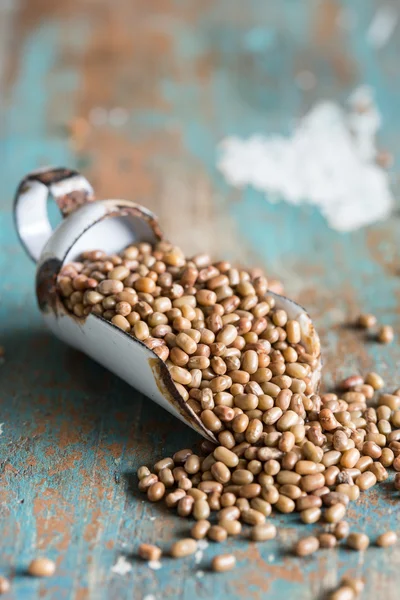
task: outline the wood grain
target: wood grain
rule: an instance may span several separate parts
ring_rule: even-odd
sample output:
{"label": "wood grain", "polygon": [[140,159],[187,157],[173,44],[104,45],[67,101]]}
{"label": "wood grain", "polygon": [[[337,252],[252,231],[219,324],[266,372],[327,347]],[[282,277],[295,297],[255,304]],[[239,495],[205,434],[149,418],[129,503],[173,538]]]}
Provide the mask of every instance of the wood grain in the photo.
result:
{"label": "wood grain", "polygon": [[[0,101],[3,114],[0,214],[0,343],[6,347],[6,360],[0,367],[1,416],[0,457],[1,572],[14,579],[10,599],[125,600],[227,598],[310,600],[323,597],[346,571],[366,576],[365,599],[397,600],[400,581],[400,551],[371,549],[362,557],[345,550],[321,552],[316,558],[299,560],[290,554],[291,544],[308,529],[294,517],[275,517],[281,528],[277,541],[257,546],[244,540],[226,544],[238,556],[239,568],[228,576],[209,573],[211,558],[220,550],[214,545],[205,550],[201,562],[163,560],[161,570],[151,570],[134,557],[140,541],[153,541],[165,548],[190,526],[159,507],[147,504],[137,492],[134,473],[137,466],[196,443],[195,433],[85,357],[68,348],[43,329],[34,297],[34,268],[23,253],[12,226],[11,199],[19,179],[29,170],[50,163],[81,169],[102,197],[126,197],[142,202],[157,213],[168,236],[188,252],[205,250],[247,265],[263,265],[271,276],[282,276],[288,293],[308,308],[322,336],[325,361],[325,385],[327,389],[341,376],[374,368],[385,376],[388,391],[398,384],[399,346],[381,347],[345,325],[361,310],[370,310],[399,331],[398,213],[389,221],[345,236],[330,230],[316,210],[269,204],[257,191],[228,189],[216,169],[218,143],[225,135],[272,131],[283,131],[318,98],[344,99],[359,82],[372,85],[384,116],[380,145],[398,157],[400,140],[399,32],[378,52],[367,44],[366,31],[381,1],[239,1],[154,0],[84,1],[18,0],[0,3],[2,93]],[[365,495],[350,512],[350,521],[373,538],[384,529],[398,529],[398,501],[387,484]],[[28,561],[39,553],[56,559],[58,569],[51,581],[34,580],[24,575]],[[304,69],[315,74],[317,85],[306,92],[295,86],[295,75]],[[124,577],[112,572],[112,567],[123,554],[133,567]],[[397,162],[391,179],[397,186]]]}

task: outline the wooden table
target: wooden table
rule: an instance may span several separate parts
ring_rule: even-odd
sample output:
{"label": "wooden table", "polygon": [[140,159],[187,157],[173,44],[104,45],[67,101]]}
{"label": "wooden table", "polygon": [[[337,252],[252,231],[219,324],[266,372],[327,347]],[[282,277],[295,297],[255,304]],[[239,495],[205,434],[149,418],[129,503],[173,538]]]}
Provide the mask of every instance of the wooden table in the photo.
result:
{"label": "wooden table", "polygon": [[[384,117],[379,144],[397,156],[400,143],[399,29],[382,49],[373,49],[364,35],[378,7],[385,3],[370,0],[338,1],[142,0],[71,0],[67,2],[17,0],[0,2],[3,126],[2,139],[0,222],[0,342],[7,352],[0,370],[1,424],[1,572],[13,579],[11,599],[150,600],[165,598],[278,599],[309,600],[324,597],[345,571],[365,575],[367,584],[363,598],[393,600],[399,597],[400,550],[370,548],[364,557],[346,550],[321,552],[314,558],[298,560],[289,553],[294,540],[307,531],[296,516],[274,518],[280,528],[277,542],[255,545],[241,539],[224,545],[238,556],[238,568],[227,576],[209,573],[210,559],[221,549],[209,545],[200,561],[163,559],[161,570],[153,570],[133,557],[141,541],[154,541],[167,550],[170,541],[188,530],[188,523],[143,500],[136,488],[135,468],[195,442],[198,435],[96,364],[62,344],[43,328],[34,297],[34,268],[22,251],[13,228],[11,205],[16,184],[26,172],[41,165],[54,164],[79,168],[91,180],[100,197],[134,198],[156,211],[168,236],[189,253],[203,250],[249,265],[262,265],[269,275],[283,278],[287,292],[309,309],[321,335],[325,362],[325,390],[344,375],[375,369],[385,377],[388,391],[398,386],[399,347],[366,342],[365,335],[345,325],[362,310],[372,311],[399,331],[398,212],[385,222],[344,235],[330,229],[316,209],[269,203],[251,187],[240,190],[228,186],[216,168],[217,145],[226,135],[285,130],[320,97],[343,101],[359,82],[373,86]],[[372,536],[388,528],[398,528],[398,498],[386,483],[363,497],[350,511],[351,522]],[[35,580],[24,575],[29,560],[40,554],[56,559],[58,573],[50,580]],[[296,74],[306,71],[315,74],[315,85],[304,91],[296,83]],[[111,569],[122,555],[132,567],[124,576]],[[396,189],[396,164],[391,181]]]}

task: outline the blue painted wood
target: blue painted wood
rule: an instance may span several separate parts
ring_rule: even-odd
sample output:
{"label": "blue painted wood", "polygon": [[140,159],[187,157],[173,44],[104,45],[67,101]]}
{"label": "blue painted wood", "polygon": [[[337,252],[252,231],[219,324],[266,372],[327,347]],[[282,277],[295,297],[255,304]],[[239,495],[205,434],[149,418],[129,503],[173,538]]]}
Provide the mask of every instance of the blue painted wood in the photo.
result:
{"label": "blue painted wood", "polygon": [[[0,437],[2,542],[0,571],[14,579],[10,598],[88,599],[197,598],[286,598],[305,600],[321,597],[347,570],[367,576],[366,599],[382,595],[389,600],[398,598],[400,553],[371,548],[363,559],[345,550],[320,552],[317,557],[301,561],[290,554],[291,544],[307,528],[294,517],[276,517],[281,528],[278,541],[256,546],[244,540],[231,540],[225,547],[236,552],[240,567],[228,576],[208,573],[211,557],[221,550],[210,544],[198,566],[192,557],[177,563],[166,557],[156,572],[132,558],[140,541],[155,541],[165,548],[190,525],[143,501],[133,484],[135,468],[197,441],[196,434],[87,359],[64,346],[43,329],[33,294],[34,268],[22,252],[13,228],[10,202],[17,183],[26,172],[43,164],[63,164],[83,170],[102,196],[136,198],[157,212],[169,236],[189,252],[202,249],[248,264],[262,264],[270,274],[283,277],[287,291],[308,308],[321,333],[326,361],[325,382],[328,387],[343,375],[374,368],[384,375],[389,390],[398,383],[397,368],[400,359],[398,343],[387,348],[366,342],[362,334],[341,326],[361,310],[371,310],[399,331],[398,215],[385,223],[347,235],[331,231],[316,210],[269,204],[258,192],[228,188],[216,168],[218,142],[226,135],[271,131],[287,133],[291,125],[316,99],[328,97],[342,102],[358,83],[371,84],[384,117],[380,144],[398,157],[400,133],[398,62],[400,38],[396,33],[381,51],[371,49],[365,33],[379,3],[372,0],[285,2],[153,2],[120,0],[117,9],[105,0],[91,4],[18,2],[0,7],[2,20],[14,35],[6,38],[3,105],[5,125],[0,141],[2,149],[0,213],[0,342],[7,351],[0,373],[2,433]],[[398,528],[397,498],[386,484],[351,509],[351,521],[373,536],[385,528]],[[57,560],[57,575],[46,582],[24,576],[29,560],[40,553]],[[127,120],[121,126],[94,121],[85,132],[77,118],[101,117],[117,106],[127,110]],[[303,69],[316,73],[317,87],[305,93],[295,86],[294,75]],[[133,569],[123,577],[110,571],[119,555],[126,555]],[[339,26],[345,10],[355,18],[351,29]],[[392,180],[396,187],[397,159]]]}

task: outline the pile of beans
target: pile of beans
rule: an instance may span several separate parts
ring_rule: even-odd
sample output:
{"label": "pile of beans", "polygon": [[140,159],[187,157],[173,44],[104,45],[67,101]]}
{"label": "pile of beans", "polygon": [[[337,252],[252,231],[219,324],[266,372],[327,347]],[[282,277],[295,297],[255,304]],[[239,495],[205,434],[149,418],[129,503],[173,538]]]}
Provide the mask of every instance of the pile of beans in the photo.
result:
{"label": "pile of beans", "polygon": [[[344,520],[349,502],[357,500],[361,493],[388,478],[388,466],[400,471],[400,393],[379,395],[377,408],[366,406],[365,391],[370,395],[384,383],[376,373],[369,373],[366,377],[367,384],[358,377],[353,377],[343,382],[344,391],[341,399],[335,394],[328,394],[318,397],[322,407],[319,412],[283,427],[271,428],[265,445],[255,445],[245,440],[234,444],[216,445],[204,440],[197,455],[190,449],[184,449],[155,463],[151,471],[144,465],[138,470],[139,488],[152,503],[163,499],[169,508],[175,508],[180,517],[192,517],[197,521],[191,531],[193,539],[209,538],[214,541],[224,541],[228,536],[241,534],[243,524],[252,526],[248,534],[253,541],[262,541],[274,538],[277,530],[267,519],[273,511],[284,513],[299,512],[300,519],[305,523],[323,522],[330,525],[330,531],[299,540],[294,550],[297,555],[306,556],[321,548],[333,547],[341,540],[346,539],[347,546],[355,550],[365,550],[369,544],[368,536],[359,532],[350,532],[348,523]],[[386,532],[378,537],[375,544],[384,547],[395,544],[398,538],[394,532]],[[396,490],[400,487],[400,472],[395,479]],[[209,518],[214,512],[217,525],[212,525]],[[353,390],[361,387],[365,392]]]}
{"label": "pile of beans", "polygon": [[[388,478],[388,467],[396,470],[395,488],[400,490],[400,391],[381,393],[384,383],[379,374],[355,375],[342,382],[338,393],[314,394],[312,375],[320,358],[305,351],[300,324],[274,305],[276,299],[267,291],[272,287],[259,270],[237,270],[224,260],[213,264],[208,256],[200,255],[188,260],[179,249],[166,242],[160,242],[154,246],[144,243],[128,247],[119,255],[106,256],[102,251],[84,252],[80,261],[63,266],[58,279],[60,295],[66,308],[79,318],[92,313],[100,315],[147,345],[166,363],[177,390],[218,442],[203,441],[199,451],[184,449],[157,462],[150,471],[145,465],[138,469],[139,488],[151,502],[163,501],[180,516],[194,518],[191,536],[175,543],[168,553],[175,558],[195,553],[198,539],[206,538],[219,543],[242,532],[256,543],[275,538],[277,528],[267,519],[273,512],[288,513],[297,512],[304,523],[324,523],[329,526],[316,535],[299,540],[293,551],[299,556],[306,556],[322,548],[332,548],[344,539],[349,548],[361,551],[368,547],[369,539],[363,532],[351,532],[345,517],[349,502],[357,500],[360,494]],[[215,557],[212,567],[217,572],[235,567],[233,555]],[[138,553],[146,560],[159,560],[161,549],[144,543]],[[397,543],[395,532],[385,532],[375,542],[383,547]],[[333,598],[353,598],[357,592],[346,582]],[[366,328],[373,325],[371,315],[364,315],[359,324]]]}
{"label": "pile of beans", "polygon": [[[380,393],[375,402],[375,392],[385,385],[379,374],[370,372],[365,377],[353,376],[341,382],[341,394],[325,394],[319,397],[320,411],[309,411],[302,423],[296,422],[287,428],[270,430],[274,435],[264,439],[265,445],[256,445],[244,440],[231,446],[203,441],[197,454],[190,449],[184,449],[155,463],[151,471],[145,465],[138,469],[139,488],[152,503],[162,500],[181,517],[189,517],[195,520],[190,532],[191,537],[174,544],[169,553],[173,557],[181,557],[196,552],[198,540],[205,538],[217,543],[240,534],[255,542],[263,542],[277,537],[276,526],[267,518],[272,514],[298,512],[303,523],[323,525],[319,533],[298,540],[292,551],[299,557],[309,556],[320,549],[333,548],[341,542],[354,551],[366,551],[370,544],[369,536],[359,531],[351,531],[345,516],[349,503],[358,499],[360,494],[389,477],[388,467],[395,469],[394,489],[400,490],[400,389],[391,394]],[[362,579],[347,579],[332,593],[331,600],[353,600],[362,592]],[[214,571],[222,571],[234,568],[236,561],[232,554],[215,556],[210,566]],[[384,548],[398,543],[395,531],[385,531],[374,540],[376,546]],[[289,433],[293,435],[294,443],[282,450],[282,443]],[[374,400],[375,406],[367,406],[367,400]],[[154,546],[158,559],[162,550]]]}

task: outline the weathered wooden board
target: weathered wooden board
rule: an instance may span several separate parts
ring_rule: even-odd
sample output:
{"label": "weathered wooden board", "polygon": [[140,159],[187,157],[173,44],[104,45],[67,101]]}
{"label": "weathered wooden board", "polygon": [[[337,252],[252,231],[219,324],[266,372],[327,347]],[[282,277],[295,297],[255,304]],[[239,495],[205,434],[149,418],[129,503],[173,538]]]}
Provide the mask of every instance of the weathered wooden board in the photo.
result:
{"label": "weathered wooden board", "polygon": [[[316,558],[301,561],[290,555],[291,544],[306,528],[295,518],[276,518],[281,527],[278,542],[256,546],[241,540],[227,544],[238,556],[240,568],[227,576],[208,573],[210,559],[219,549],[209,546],[198,565],[193,558],[178,562],[166,558],[156,572],[131,558],[140,541],[155,541],[164,547],[189,525],[142,500],[135,487],[135,468],[196,441],[193,432],[82,355],[68,349],[43,329],[33,292],[34,270],[16,239],[11,214],[12,192],[26,171],[48,163],[80,168],[93,183],[100,197],[126,197],[141,201],[157,212],[168,236],[190,253],[202,249],[247,264],[263,265],[270,274],[283,277],[287,292],[308,308],[321,333],[326,361],[325,382],[328,388],[338,377],[373,367],[385,376],[389,390],[398,384],[399,346],[380,347],[344,324],[361,310],[371,310],[400,332],[398,248],[399,218],[349,234],[334,233],[315,209],[270,204],[256,191],[228,189],[216,167],[217,144],[225,135],[284,130],[318,98],[344,99],[359,82],[372,85],[384,117],[380,144],[398,157],[400,141],[399,29],[382,49],[372,49],[364,34],[381,2],[370,0],[338,1],[142,0],[95,1],[4,0],[0,1],[1,104],[4,116],[1,136],[0,257],[0,343],[6,347],[6,360],[0,368],[1,572],[14,578],[11,599],[88,599],[235,598],[309,600],[322,597],[347,570],[367,576],[366,599],[397,600],[400,581],[400,551],[371,549],[362,557],[344,550],[320,552]],[[368,494],[351,510],[351,519],[372,536],[388,527],[398,528],[398,502],[388,484]],[[39,553],[55,558],[59,570],[49,581],[32,580],[24,575],[28,561]],[[317,85],[304,92],[295,83],[295,75],[304,69],[315,74]],[[110,570],[122,554],[132,563],[132,570],[123,576]]]}

